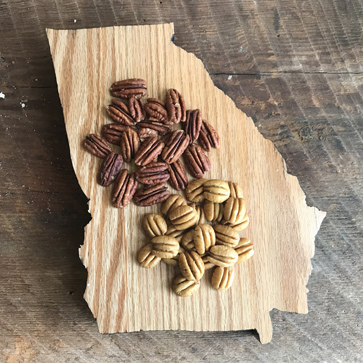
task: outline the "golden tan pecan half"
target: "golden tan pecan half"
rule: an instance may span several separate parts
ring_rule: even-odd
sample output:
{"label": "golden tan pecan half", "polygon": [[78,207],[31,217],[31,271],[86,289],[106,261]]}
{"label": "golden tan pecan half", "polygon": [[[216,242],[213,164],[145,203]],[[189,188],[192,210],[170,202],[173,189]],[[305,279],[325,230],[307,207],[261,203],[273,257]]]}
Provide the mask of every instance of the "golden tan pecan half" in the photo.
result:
{"label": "golden tan pecan half", "polygon": [[101,133],[104,138],[109,142],[116,145],[120,145],[122,134],[130,128],[130,126],[126,126],[118,123],[113,123],[111,124],[107,124],[102,127]]}
{"label": "golden tan pecan half", "polygon": [[97,180],[100,185],[106,187],[112,184],[115,180],[116,176],[122,167],[123,163],[123,159],[121,155],[119,154],[115,154],[114,152],[110,152],[106,157],[101,165],[97,176]]}
{"label": "golden tan pecan half", "polygon": [[239,235],[237,231],[233,230],[230,226],[226,225],[217,224],[213,226],[215,233],[216,240],[216,244],[228,246],[233,248],[238,245],[239,239]]}
{"label": "golden tan pecan half", "polygon": [[196,227],[193,232],[193,239],[196,251],[201,255],[203,255],[207,252],[208,252],[211,247],[215,245],[216,241],[215,231],[214,230],[212,226],[208,224],[201,224]]}
{"label": "golden tan pecan half", "polygon": [[198,141],[201,146],[205,151],[209,152],[212,148],[216,148],[216,149],[220,148],[220,138],[219,136],[213,127],[205,120],[203,120],[201,128],[198,139]]}
{"label": "golden tan pecan half", "polygon": [[247,238],[241,238],[235,249],[238,255],[238,261],[235,263],[241,263],[248,260],[249,259],[254,255],[254,246],[252,242]]}
{"label": "golden tan pecan half", "polygon": [[186,167],[194,178],[202,178],[205,172],[211,170],[211,164],[209,159],[202,149],[199,145],[189,145],[185,151],[183,155]]}
{"label": "golden tan pecan half", "polygon": [[157,137],[151,137],[153,138],[148,138],[143,141],[135,155],[135,164],[139,166],[144,166],[148,164],[158,157],[158,156],[162,151],[164,147],[164,143],[160,142]]}
{"label": "golden tan pecan half", "polygon": [[186,200],[180,195],[178,194],[173,194],[168,197],[168,198],[163,204],[161,208],[161,212],[168,217],[170,216],[171,211],[177,207],[184,205],[188,205],[187,204]]}
{"label": "golden tan pecan half", "polygon": [[189,231],[187,231],[183,236],[181,240],[181,244],[185,250],[190,251],[196,251],[194,243],[193,235],[193,231],[191,230]]}
{"label": "golden tan pecan half", "polygon": [[165,220],[161,215],[153,213],[149,213],[144,216],[143,223],[143,227],[147,235],[152,238],[156,236],[164,235],[166,233],[167,229],[167,224]]}
{"label": "golden tan pecan half", "polygon": [[135,97],[131,97],[129,100],[128,108],[131,116],[134,120],[135,122],[139,122],[145,119],[146,114],[143,103],[142,102],[140,99],[136,99]]}
{"label": "golden tan pecan half", "polygon": [[173,163],[168,165],[169,174],[170,174],[169,184],[175,189],[179,191],[185,189],[188,184],[188,179],[184,168],[180,160],[178,160]]}
{"label": "golden tan pecan half", "polygon": [[190,281],[199,281],[203,277],[204,273],[204,264],[202,259],[197,252],[193,251],[189,252],[185,251],[185,252],[180,254],[179,259],[179,265],[180,271],[183,276]]}
{"label": "golden tan pecan half", "polygon": [[152,117],[156,119],[165,123],[168,123],[168,118],[167,111],[163,102],[160,100],[156,98],[148,98],[146,103],[144,107],[147,114]]}
{"label": "golden tan pecan half", "polygon": [[205,270],[207,270],[212,268],[216,266],[217,265],[215,265],[209,261],[208,256],[209,255],[205,255],[202,257],[203,263],[204,261]]}
{"label": "golden tan pecan half", "polygon": [[130,162],[134,157],[139,148],[140,144],[140,140],[138,135],[137,132],[130,128],[127,128],[129,129],[122,133],[120,145],[121,150],[121,154],[126,162]]}
{"label": "golden tan pecan half", "polygon": [[162,160],[170,164],[178,160],[184,152],[188,146],[189,142],[189,136],[185,134],[184,130],[175,130],[166,136],[164,142],[165,146],[161,155]]}
{"label": "golden tan pecan half", "polygon": [[210,262],[218,266],[225,267],[230,267],[234,265],[237,261],[238,259],[238,255],[236,251],[232,248],[227,246],[221,245],[216,245],[211,247],[209,252],[208,259]]}
{"label": "golden tan pecan half", "polygon": [[151,243],[152,241],[152,253],[158,257],[168,259],[173,257],[177,255],[179,251],[179,242],[174,238],[170,236],[162,235],[164,236],[157,236],[153,238],[152,237]]}
{"label": "golden tan pecan half", "polygon": [[200,179],[196,179],[191,182],[187,185],[186,190],[185,189],[187,199],[192,202],[196,203],[200,203],[204,201],[204,197],[203,192],[204,194],[203,184],[208,180],[207,179]]}
{"label": "golden tan pecan half", "polygon": [[236,231],[239,232],[247,228],[249,224],[249,218],[247,214],[246,214],[244,218],[241,222],[236,224],[230,225],[231,228]]}
{"label": "golden tan pecan half", "polygon": [[185,102],[183,97],[177,90],[173,89],[169,89],[166,94],[166,101],[165,103],[168,114],[168,118],[171,122],[176,123],[182,122],[186,121],[186,111]]}
{"label": "golden tan pecan half", "polygon": [[190,144],[191,144],[198,139],[200,132],[202,124],[202,120],[201,113],[199,109],[195,109],[197,110],[189,110],[186,112],[186,116],[185,131],[188,136],[189,134],[189,140]]}
{"label": "golden tan pecan half", "polygon": [[214,269],[211,281],[212,286],[217,290],[225,290],[231,287],[234,277],[234,272],[233,268],[219,267],[219,266]]}
{"label": "golden tan pecan half", "polygon": [[162,259],[162,261],[171,266],[175,267],[179,266],[179,258],[180,254],[184,252],[185,251],[180,245],[179,249],[178,254],[175,256],[169,259]]}
{"label": "golden tan pecan half", "polygon": [[232,225],[236,224],[241,223],[245,216],[246,212],[246,204],[244,199],[243,198],[239,198],[229,197],[226,202],[224,206],[224,219],[227,223]]}
{"label": "golden tan pecan half", "polygon": [[165,234],[173,237],[177,239],[180,244],[181,242],[181,241],[186,232],[185,230],[177,230],[174,226],[170,225],[169,225]]}
{"label": "golden tan pecan half", "polygon": [[177,207],[172,210],[169,215],[169,219],[176,229],[183,230],[187,229],[195,225],[197,221],[198,216],[196,210],[192,207],[187,205],[184,205]]}
{"label": "golden tan pecan half", "polygon": [[112,195],[112,204],[117,208],[123,208],[129,204],[133,197],[136,191],[138,183],[135,178],[135,174],[129,174],[127,169],[123,169],[118,175],[113,186]]}
{"label": "golden tan pecan half", "polygon": [[151,119],[147,120],[145,120],[138,123],[137,126],[139,130],[139,133],[144,132],[145,132],[145,129],[149,129],[152,130],[156,132],[156,136],[160,134],[161,135],[165,135],[170,129],[170,125],[164,124],[164,123],[157,120]]}
{"label": "golden tan pecan half", "polygon": [[101,137],[95,134],[91,134],[87,136],[86,137],[83,143],[85,149],[92,154],[100,158],[105,158],[112,150],[108,143]]}
{"label": "golden tan pecan half", "polygon": [[168,170],[168,164],[161,162],[152,162],[147,165],[140,168],[136,173],[136,177],[139,182],[144,184],[151,185],[165,183],[170,177]]}
{"label": "golden tan pecan half", "polygon": [[150,185],[142,189],[137,190],[134,196],[134,203],[139,206],[151,206],[162,202],[166,200],[170,194],[169,190],[167,188],[164,183],[160,183],[162,184]]}
{"label": "golden tan pecan half", "polygon": [[222,203],[227,200],[230,196],[230,191],[228,183],[222,180],[215,179],[211,179],[204,183],[203,187],[204,189],[204,197],[208,200],[215,203]]}
{"label": "golden tan pecan half", "polygon": [[130,114],[128,113],[129,111],[127,105],[125,105],[122,101],[117,99],[113,99],[112,104],[108,106],[106,110],[107,114],[116,122],[127,126],[132,126],[134,125],[134,121]]}
{"label": "golden tan pecan half", "polygon": [[153,246],[151,242],[145,246],[139,251],[137,259],[141,266],[145,268],[152,268],[156,266],[161,260],[161,258],[153,254],[152,250]]}
{"label": "golden tan pecan half", "polygon": [[142,79],[133,78],[115,82],[111,86],[110,91],[113,96],[127,99],[132,97],[139,98],[143,97],[146,93],[147,90],[146,85],[146,81]]}
{"label": "golden tan pecan half", "polygon": [[187,297],[192,295],[198,291],[200,287],[200,282],[190,281],[185,278],[181,274],[174,279],[172,288],[173,290],[178,296],[183,297]]}
{"label": "golden tan pecan half", "polygon": [[211,222],[213,223],[217,222],[221,222],[223,217],[223,204],[215,203],[209,201],[205,201],[203,207],[206,219]]}
{"label": "golden tan pecan half", "polygon": [[201,206],[195,206],[195,208],[197,212],[197,216],[198,216],[196,224],[198,225],[207,223],[206,222],[206,219],[203,207]]}
{"label": "golden tan pecan half", "polygon": [[230,190],[230,196],[236,198],[243,198],[243,192],[242,188],[239,184],[229,181],[228,183]]}

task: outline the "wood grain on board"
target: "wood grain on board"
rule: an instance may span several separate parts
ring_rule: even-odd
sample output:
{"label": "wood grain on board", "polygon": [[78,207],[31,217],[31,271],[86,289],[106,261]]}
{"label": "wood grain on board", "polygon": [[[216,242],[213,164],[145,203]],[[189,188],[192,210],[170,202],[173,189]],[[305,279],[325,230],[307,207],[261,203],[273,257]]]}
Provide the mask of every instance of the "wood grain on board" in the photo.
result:
{"label": "wood grain on board", "polygon": [[[296,178],[287,173],[284,161],[271,142],[263,138],[250,118],[238,109],[230,98],[214,86],[201,61],[172,43],[174,29],[172,24],[116,27],[74,30],[47,30],[65,121],[73,166],[79,183],[89,202],[89,210],[93,218],[85,229],[84,245],[80,249],[80,256],[88,271],[87,289],[84,296],[97,320],[100,332],[111,332],[149,330],[190,330],[203,331],[257,329],[263,343],[271,341],[272,329],[269,312],[273,309],[303,313],[307,312],[306,285],[311,269],[310,260],[314,253],[314,238],[326,213],[306,205],[305,196]],[[136,262],[136,252],[147,242],[139,223],[144,213],[157,211],[159,207],[141,208],[132,204],[123,210],[113,208],[110,203],[110,190],[96,184],[96,175],[100,161],[83,150],[82,141],[88,133],[99,133],[102,125],[110,122],[104,112],[111,99],[108,88],[116,80],[138,77],[148,80],[148,95],[162,98],[168,88],[176,88],[184,95],[188,109],[200,108],[204,116],[218,130],[222,140],[222,149],[210,153],[212,169],[205,177],[236,181],[243,186],[251,222],[244,234],[255,243],[255,257],[236,268],[235,283],[231,289],[221,293],[212,289],[208,281],[209,275],[204,278],[199,293],[188,299],[182,299],[173,294],[170,288],[171,280],[177,273],[169,266],[161,265],[151,270],[142,269]]]}

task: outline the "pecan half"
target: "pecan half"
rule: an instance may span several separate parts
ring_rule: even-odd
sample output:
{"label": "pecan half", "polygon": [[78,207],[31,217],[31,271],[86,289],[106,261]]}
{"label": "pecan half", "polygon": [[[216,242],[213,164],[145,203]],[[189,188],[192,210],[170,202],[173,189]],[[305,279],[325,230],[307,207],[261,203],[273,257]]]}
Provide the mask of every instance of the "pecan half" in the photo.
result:
{"label": "pecan half", "polygon": [[120,145],[122,133],[126,131],[130,128],[130,126],[126,126],[118,123],[115,123],[111,124],[107,124],[102,127],[101,133],[104,138],[109,142],[116,145]]}
{"label": "pecan half", "polygon": [[211,151],[211,148],[216,148],[216,149],[220,148],[220,138],[218,134],[214,128],[205,120],[203,120],[198,140],[199,143],[204,150],[208,152]]}
{"label": "pecan half", "polygon": [[137,132],[130,128],[128,128],[128,130],[123,133],[121,137],[120,148],[121,146],[121,154],[126,162],[130,162],[131,160],[135,155],[139,148],[140,144],[140,140]]}
{"label": "pecan half", "polygon": [[168,164],[161,162],[152,162],[147,165],[139,169],[136,173],[136,179],[141,183],[149,185],[153,185],[163,183],[165,183],[170,177],[168,170]]}
{"label": "pecan half", "polygon": [[139,129],[146,128],[155,130],[158,134],[163,135],[165,135],[170,129],[170,125],[165,124],[157,120],[150,119],[138,123],[137,126]]}
{"label": "pecan half", "polygon": [[145,140],[140,146],[135,156],[135,161],[136,165],[140,166],[144,166],[153,161],[162,151],[164,147],[164,143],[158,140],[157,137],[146,138]]}
{"label": "pecan half", "polygon": [[132,118],[137,122],[141,121],[145,119],[146,113],[144,107],[144,106],[141,100],[134,98],[136,97],[132,97],[129,99],[129,103],[128,106],[129,112]]}
{"label": "pecan half", "polygon": [[180,160],[177,160],[177,161],[173,163],[168,165],[170,176],[169,182],[172,187],[177,190],[184,190],[188,184],[188,179],[184,168]]}
{"label": "pecan half", "polygon": [[104,160],[99,170],[97,180],[100,185],[106,187],[112,184],[114,181],[117,174],[120,170],[123,164],[123,160],[122,156],[113,152],[110,152]]}
{"label": "pecan half", "polygon": [[127,126],[132,126],[134,125],[134,121],[128,112],[129,112],[128,108],[127,107],[122,101],[117,99],[113,99],[112,104],[107,107],[106,111],[107,113],[114,121]]}
{"label": "pecan half", "polygon": [[139,98],[143,97],[146,93],[147,90],[146,85],[146,81],[142,79],[132,78],[134,79],[121,80],[123,81],[114,82],[111,86],[110,90],[112,95],[117,97],[124,98],[130,98],[132,97]]}
{"label": "pecan half", "polygon": [[185,133],[189,135],[191,144],[196,140],[198,139],[200,132],[202,124],[202,120],[201,113],[198,109],[194,110],[187,110],[186,112],[186,116]]}
{"label": "pecan half", "polygon": [[189,136],[185,134],[184,130],[176,130],[171,133],[165,138],[165,146],[163,151],[161,157],[164,161],[170,164],[178,160],[188,146],[189,142]]}
{"label": "pecan half", "polygon": [[151,206],[155,204],[161,203],[167,199],[170,193],[164,183],[160,183],[162,184],[159,184],[148,186],[142,189],[138,189],[135,194],[134,199],[135,204],[139,206]]}
{"label": "pecan half", "polygon": [[171,122],[178,123],[181,121],[184,122],[186,121],[186,111],[185,102],[183,97],[177,90],[173,89],[169,89],[167,92],[166,97],[166,103],[165,101],[167,111],[168,113],[168,118]]}
{"label": "pecan half", "polygon": [[112,151],[110,147],[104,139],[99,136],[95,134],[91,134],[87,136],[86,137],[83,143],[84,146],[87,151],[96,156],[102,158],[104,158]]}
{"label": "pecan half", "polygon": [[158,132],[155,130],[148,128],[140,127],[142,128],[138,128],[138,131],[140,139],[145,139],[151,137],[158,137]]}
{"label": "pecan half", "polygon": [[168,121],[168,116],[167,111],[162,101],[156,98],[148,98],[146,103],[145,106],[145,110],[147,114],[156,119],[165,123],[169,122]]}
{"label": "pecan half", "polygon": [[127,169],[123,169],[119,174],[116,179],[113,187],[112,194],[112,204],[117,208],[122,208],[128,205],[133,197],[136,191],[138,184],[135,177],[135,174],[129,174]]}
{"label": "pecan half", "polygon": [[185,150],[184,154],[184,158],[185,164],[191,175],[197,178],[202,178],[205,172],[211,170],[211,165],[210,161],[208,157],[204,152],[202,148],[198,145],[189,145],[189,147]]}

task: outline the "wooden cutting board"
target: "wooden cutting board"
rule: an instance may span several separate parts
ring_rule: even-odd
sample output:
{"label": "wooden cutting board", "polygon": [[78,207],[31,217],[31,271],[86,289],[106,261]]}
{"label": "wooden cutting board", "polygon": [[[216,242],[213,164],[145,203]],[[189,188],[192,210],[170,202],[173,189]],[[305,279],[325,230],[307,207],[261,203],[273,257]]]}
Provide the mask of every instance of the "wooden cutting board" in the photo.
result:
{"label": "wooden cutting board", "polygon": [[[314,238],[326,213],[306,205],[305,197],[296,177],[288,174],[284,161],[271,142],[263,138],[250,118],[238,109],[230,98],[214,86],[201,61],[193,55],[174,45],[171,39],[174,33],[173,24],[133,26],[72,30],[47,30],[64,116],[73,166],[83,192],[90,198],[89,205],[92,220],[85,228],[84,244],[80,247],[80,256],[89,273],[84,297],[97,320],[100,332],[107,333],[146,330],[187,330],[204,331],[257,329],[262,343],[269,342],[273,334],[269,312],[273,308],[290,312],[307,313],[307,295],[306,283],[311,271],[310,259],[314,256]],[[139,267],[136,260],[137,252],[147,241],[140,224],[144,213],[159,211],[159,206],[143,208],[131,204],[125,210],[112,208],[110,201],[111,188],[104,189],[95,182],[100,160],[84,151],[81,143],[87,134],[100,132],[101,126],[110,122],[104,110],[110,102],[109,86],[115,81],[128,78],[142,78],[148,81],[148,96],[163,98],[168,88],[176,88],[184,95],[188,109],[199,108],[204,116],[216,129],[221,137],[222,147],[209,153],[212,169],[205,177],[229,180],[242,184],[250,218],[250,225],[241,235],[250,237],[255,246],[255,256],[237,267],[233,287],[225,292],[214,291],[210,284],[211,271],[207,272],[196,295],[181,299],[170,290],[171,281],[177,273],[172,267],[162,264],[151,270]]]}

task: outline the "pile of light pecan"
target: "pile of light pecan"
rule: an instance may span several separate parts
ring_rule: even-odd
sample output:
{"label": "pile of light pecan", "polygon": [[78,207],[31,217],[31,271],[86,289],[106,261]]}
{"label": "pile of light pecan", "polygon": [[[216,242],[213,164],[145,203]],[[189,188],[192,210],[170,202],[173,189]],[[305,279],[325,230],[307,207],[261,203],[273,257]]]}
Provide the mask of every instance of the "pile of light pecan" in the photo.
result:
{"label": "pile of light pecan", "polygon": [[[111,87],[111,93],[115,98],[106,110],[108,115],[115,123],[103,125],[100,136],[95,134],[88,135],[84,142],[84,146],[91,154],[104,159],[98,173],[97,180],[100,185],[106,187],[114,183],[112,194],[112,204],[118,208],[122,208],[129,204],[132,199],[137,206],[150,206],[165,201],[170,194],[165,182],[177,190],[184,190],[188,183],[187,175],[180,158],[183,154],[184,163],[190,174],[196,178],[202,178],[205,172],[210,170],[211,166],[209,159],[206,153],[220,146],[220,138],[215,130],[202,116],[200,110],[187,110],[182,96],[176,89],[169,89],[166,93],[165,102],[155,98],[147,98],[145,105],[141,100],[147,93],[146,81],[141,79],[129,79],[113,83]],[[122,169],[124,162],[130,163],[133,159],[139,169],[135,172],[130,172],[126,169]],[[120,149],[116,153],[108,143],[117,145]],[[139,183],[145,184],[144,188],[138,188]],[[175,126],[182,125],[182,129]],[[132,163],[129,168],[133,168]]]}
{"label": "pile of light pecan", "polygon": [[155,267],[161,260],[170,265],[179,267],[181,273],[174,279],[172,287],[176,294],[183,297],[190,296],[199,290],[201,278],[206,270],[214,268],[211,280],[212,286],[218,290],[226,290],[232,285],[234,274],[233,266],[249,259],[254,253],[254,246],[248,238],[240,238],[239,233],[247,227],[249,222],[245,201],[242,194],[242,188],[237,184],[220,180],[197,179],[188,184],[185,191],[187,199],[191,204],[179,194],[170,195],[162,205],[161,210],[163,216],[153,213],[148,214],[144,217],[143,226],[146,234],[152,240],[140,250],[138,256],[138,262],[145,268]]}

